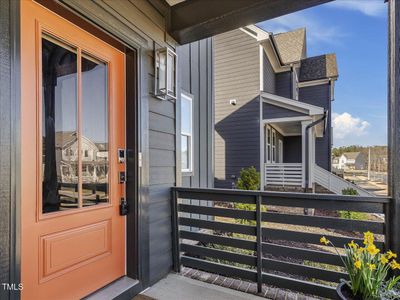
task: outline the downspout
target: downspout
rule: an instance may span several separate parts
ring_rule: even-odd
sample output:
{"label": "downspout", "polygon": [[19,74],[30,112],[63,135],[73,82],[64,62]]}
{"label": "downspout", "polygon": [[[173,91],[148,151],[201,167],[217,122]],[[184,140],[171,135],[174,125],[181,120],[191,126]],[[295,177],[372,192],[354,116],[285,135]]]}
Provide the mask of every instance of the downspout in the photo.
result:
{"label": "downspout", "polygon": [[[324,115],[319,119],[307,125],[305,131],[305,179],[305,186],[304,191],[306,192],[308,188],[309,182],[309,130],[313,127],[322,122],[327,118],[327,110],[324,110]],[[324,135],[326,130],[326,126],[324,126]]]}

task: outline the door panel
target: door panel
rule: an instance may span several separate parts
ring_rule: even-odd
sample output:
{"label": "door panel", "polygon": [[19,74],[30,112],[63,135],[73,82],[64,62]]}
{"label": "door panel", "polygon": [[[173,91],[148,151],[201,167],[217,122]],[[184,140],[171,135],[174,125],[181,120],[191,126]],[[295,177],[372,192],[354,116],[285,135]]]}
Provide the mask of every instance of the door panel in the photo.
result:
{"label": "door panel", "polygon": [[125,57],[121,52],[31,0],[23,0],[21,4],[21,203],[21,274],[23,286],[22,299],[79,299],[125,274],[125,217],[119,216],[119,203],[124,194],[124,185],[118,182],[118,173],[125,170],[125,164],[118,162],[117,153],[119,148],[125,149],[125,128],[124,71]]}

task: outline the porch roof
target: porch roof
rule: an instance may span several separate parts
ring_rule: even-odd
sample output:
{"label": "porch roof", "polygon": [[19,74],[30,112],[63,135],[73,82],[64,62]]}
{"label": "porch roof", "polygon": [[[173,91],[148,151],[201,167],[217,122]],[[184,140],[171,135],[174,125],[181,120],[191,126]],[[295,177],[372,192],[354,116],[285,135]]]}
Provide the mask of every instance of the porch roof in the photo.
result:
{"label": "porch roof", "polygon": [[305,114],[309,116],[318,116],[324,114],[324,108],[296,100],[291,99],[279,96],[269,93],[265,92],[261,92],[260,96],[262,97],[264,103],[268,103],[274,105],[287,109]]}

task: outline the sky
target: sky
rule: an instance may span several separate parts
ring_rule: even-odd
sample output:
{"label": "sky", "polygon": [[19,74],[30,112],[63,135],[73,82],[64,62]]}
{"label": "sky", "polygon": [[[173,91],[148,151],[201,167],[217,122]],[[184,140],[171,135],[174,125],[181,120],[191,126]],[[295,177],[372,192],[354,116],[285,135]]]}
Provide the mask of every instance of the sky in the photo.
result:
{"label": "sky", "polygon": [[337,0],[332,2],[257,24],[266,31],[277,33],[284,32],[299,28],[305,27],[307,36],[307,53],[308,57],[328,53],[336,53],[339,73],[339,77],[335,86],[335,99],[333,103],[332,123],[333,127],[333,147],[352,145],[387,145],[387,4],[382,0]]}

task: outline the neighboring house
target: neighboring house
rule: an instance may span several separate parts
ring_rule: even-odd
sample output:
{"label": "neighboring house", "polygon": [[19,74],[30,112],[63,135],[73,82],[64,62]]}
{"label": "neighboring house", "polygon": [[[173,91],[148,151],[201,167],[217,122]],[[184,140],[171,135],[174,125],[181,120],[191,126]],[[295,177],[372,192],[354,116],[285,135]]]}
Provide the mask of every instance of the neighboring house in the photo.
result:
{"label": "neighboring house", "polygon": [[351,170],[365,170],[367,166],[367,162],[366,158],[364,154],[360,152],[344,152],[340,157],[334,158],[331,165],[338,169]]}
{"label": "neighboring house", "polygon": [[[314,183],[314,168],[325,174],[331,171],[331,103],[334,98],[334,84],[338,77],[338,73],[335,54],[327,54],[314,57],[307,57],[306,32],[304,28],[281,34],[272,34],[253,25],[215,36],[215,49],[215,186],[230,188],[242,168],[254,166],[261,172],[263,186],[276,186],[287,185],[306,187],[311,188]],[[306,147],[307,134],[309,143]]]}

